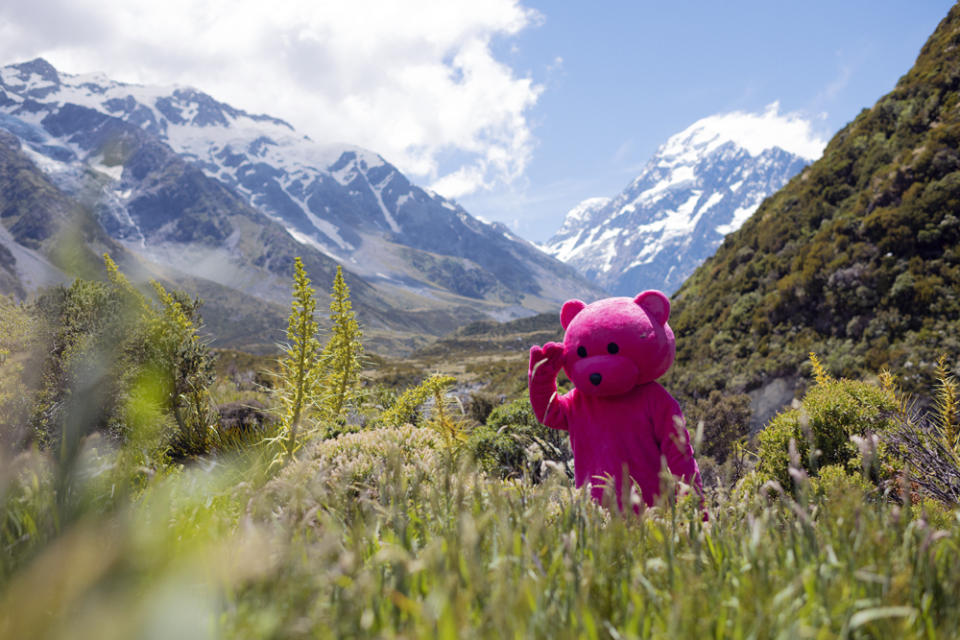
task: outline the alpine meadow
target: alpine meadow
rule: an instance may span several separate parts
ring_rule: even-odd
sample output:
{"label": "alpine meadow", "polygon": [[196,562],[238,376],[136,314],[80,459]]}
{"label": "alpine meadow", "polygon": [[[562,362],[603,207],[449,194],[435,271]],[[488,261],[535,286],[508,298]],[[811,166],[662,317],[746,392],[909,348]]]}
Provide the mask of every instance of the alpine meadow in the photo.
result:
{"label": "alpine meadow", "polygon": [[[149,86],[66,72],[40,57],[0,69],[0,639],[257,638],[925,638],[960,638],[960,76],[960,3],[949,10],[896,86],[816,149],[751,148],[713,133],[720,122],[800,125],[770,108],[763,117],[705,118],[684,131],[698,146],[673,135],[620,197],[583,200],[542,246],[521,238],[514,227],[473,215],[438,187],[421,187],[381,155],[350,145],[319,143],[281,118],[250,114],[193,89]],[[536,373],[585,302],[625,293],[653,277],[677,290],[656,297],[655,315],[677,341],[660,381],[681,406],[699,472],[689,487],[661,459],[659,496],[646,502],[638,483],[599,479],[603,498],[575,480],[584,441],[538,422],[529,394]],[[584,383],[554,360],[540,413]],[[443,52],[455,84],[472,81],[468,55]],[[630,344],[603,337],[600,359],[623,355]],[[445,140],[431,170],[467,152]],[[487,150],[484,172],[504,167],[497,148]],[[518,133],[510,152],[525,157],[527,139]],[[514,37],[524,24],[499,27],[497,38]],[[551,88],[531,87],[525,110]]]}

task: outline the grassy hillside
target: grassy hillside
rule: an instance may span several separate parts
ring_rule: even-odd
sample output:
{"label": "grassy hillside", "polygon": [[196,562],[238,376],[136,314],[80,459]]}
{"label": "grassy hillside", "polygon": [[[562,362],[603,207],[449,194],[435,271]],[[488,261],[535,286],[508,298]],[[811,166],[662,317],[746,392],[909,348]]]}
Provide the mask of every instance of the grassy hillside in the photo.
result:
{"label": "grassy hillside", "polygon": [[960,355],[960,84],[960,7],[954,7],[924,46],[914,66],[900,80],[894,90],[867,109],[832,139],[822,157],[766,201],[739,231],[728,236],[713,258],[700,267],[675,295],[671,323],[678,337],[678,362],[665,384],[687,397],[705,397],[712,389],[734,394],[756,388],[780,376],[791,384],[804,370],[808,352],[817,351],[833,374],[855,377],[890,367],[910,390],[927,384],[937,354]]}

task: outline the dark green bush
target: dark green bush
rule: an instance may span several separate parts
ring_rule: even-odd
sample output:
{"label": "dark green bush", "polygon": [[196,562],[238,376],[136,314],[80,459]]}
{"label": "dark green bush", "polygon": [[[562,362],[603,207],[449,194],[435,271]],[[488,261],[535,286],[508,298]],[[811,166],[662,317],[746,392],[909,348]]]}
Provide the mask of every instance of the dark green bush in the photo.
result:
{"label": "dark green bush", "polygon": [[202,454],[209,450],[209,434],[217,419],[206,392],[213,379],[212,359],[207,345],[198,338],[200,301],[155,285],[159,305],[134,288],[107,257],[108,282],[76,280],[70,287],[57,286],[41,295],[33,309],[39,335],[36,341],[45,351],[40,368],[39,383],[31,418],[33,434],[40,447],[53,448],[68,458],[84,436],[97,431],[119,442],[129,436],[131,423],[147,408],[171,416],[176,426],[168,441],[174,458]]}
{"label": "dark green bush", "polygon": [[467,404],[467,415],[481,425],[485,424],[493,410],[497,407],[498,399],[494,394],[482,392],[475,392],[470,394]]}
{"label": "dark green bush", "polygon": [[745,394],[726,394],[714,389],[708,396],[699,398],[683,407],[690,434],[697,433],[699,422],[703,423],[702,439],[697,454],[712,457],[717,463],[723,463],[731,453],[736,442],[748,434],[751,411],[750,397]]}
{"label": "dark green bush", "polygon": [[523,398],[497,407],[491,412],[485,425],[473,429],[468,439],[468,447],[485,472],[505,477],[517,477],[527,473],[536,482],[547,473],[543,463],[550,462],[562,465],[570,476],[572,455],[567,433],[544,426],[538,422],[527,399]]}

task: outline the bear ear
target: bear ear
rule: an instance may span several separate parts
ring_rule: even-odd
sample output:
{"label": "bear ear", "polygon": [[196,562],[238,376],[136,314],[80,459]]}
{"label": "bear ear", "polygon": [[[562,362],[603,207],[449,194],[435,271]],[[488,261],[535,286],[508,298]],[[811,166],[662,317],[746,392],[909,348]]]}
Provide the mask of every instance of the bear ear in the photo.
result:
{"label": "bear ear", "polygon": [[654,290],[648,290],[639,294],[634,298],[634,302],[642,308],[654,319],[661,325],[665,325],[668,321],[670,310],[670,304],[669,300],[662,292]]}
{"label": "bear ear", "polygon": [[560,318],[563,329],[566,330],[570,323],[577,314],[585,308],[585,303],[577,299],[566,301],[561,309]]}

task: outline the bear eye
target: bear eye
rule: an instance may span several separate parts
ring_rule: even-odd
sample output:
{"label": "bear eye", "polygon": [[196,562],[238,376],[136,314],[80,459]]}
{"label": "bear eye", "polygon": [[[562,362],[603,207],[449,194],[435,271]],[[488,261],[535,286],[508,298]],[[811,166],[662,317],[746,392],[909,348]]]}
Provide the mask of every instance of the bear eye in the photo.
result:
{"label": "bear eye", "polygon": [[577,350],[577,352],[578,356],[582,358],[587,356],[587,352],[584,346],[579,346]]}
{"label": "bear eye", "polygon": [[607,345],[607,350],[610,354],[614,354],[618,353],[619,349],[619,346],[614,342],[612,342]]}

